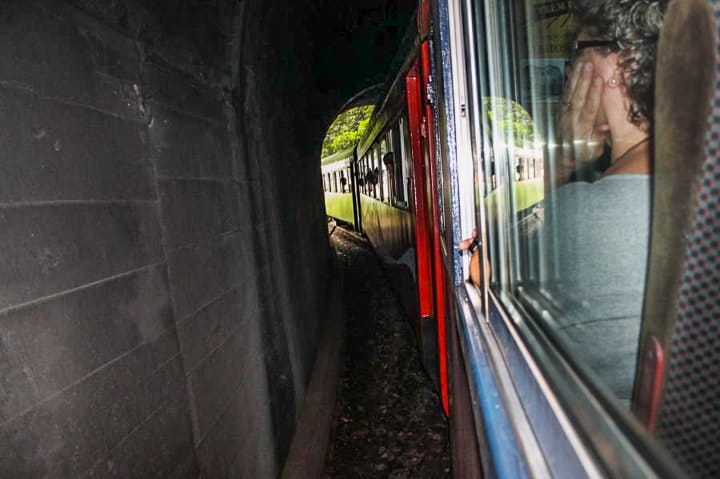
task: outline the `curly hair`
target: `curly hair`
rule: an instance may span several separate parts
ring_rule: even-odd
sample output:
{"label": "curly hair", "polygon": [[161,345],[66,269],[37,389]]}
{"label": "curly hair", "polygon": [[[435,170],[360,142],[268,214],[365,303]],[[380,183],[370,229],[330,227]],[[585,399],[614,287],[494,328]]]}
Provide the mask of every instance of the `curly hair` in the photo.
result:
{"label": "curly hair", "polygon": [[629,121],[640,127],[649,128],[653,121],[654,104],[655,72],[657,45],[664,14],[670,0],[575,0],[574,12],[581,30],[585,30],[591,37],[611,39],[617,42],[619,49],[619,67],[621,80],[627,89],[630,105],[628,116]]}

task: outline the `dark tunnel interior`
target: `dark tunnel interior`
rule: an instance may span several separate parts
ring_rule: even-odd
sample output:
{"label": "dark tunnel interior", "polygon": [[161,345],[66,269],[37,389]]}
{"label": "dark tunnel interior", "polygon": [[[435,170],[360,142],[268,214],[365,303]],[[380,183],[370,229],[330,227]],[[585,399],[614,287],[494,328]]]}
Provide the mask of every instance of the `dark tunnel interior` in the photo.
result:
{"label": "dark tunnel interior", "polygon": [[409,0],[368,0],[361,2],[254,0],[11,0],[0,3],[0,246],[0,478],[73,477],[265,478],[280,475],[296,425],[327,307],[331,265],[319,170],[320,146],[325,130],[344,103],[357,92],[384,79],[415,5]]}

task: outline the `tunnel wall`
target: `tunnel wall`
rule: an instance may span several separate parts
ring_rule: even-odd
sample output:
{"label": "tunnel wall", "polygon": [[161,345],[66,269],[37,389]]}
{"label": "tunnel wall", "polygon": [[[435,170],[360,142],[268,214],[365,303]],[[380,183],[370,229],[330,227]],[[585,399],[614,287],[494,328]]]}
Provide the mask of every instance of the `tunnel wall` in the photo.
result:
{"label": "tunnel wall", "polygon": [[318,165],[319,145],[307,138],[315,121],[308,109],[313,101],[303,44],[310,41],[297,20],[308,12],[275,1],[232,1],[37,0],[3,2],[0,6],[0,355],[0,477],[168,477],[177,478],[274,477],[279,474],[292,437],[310,371],[325,306],[329,260]]}

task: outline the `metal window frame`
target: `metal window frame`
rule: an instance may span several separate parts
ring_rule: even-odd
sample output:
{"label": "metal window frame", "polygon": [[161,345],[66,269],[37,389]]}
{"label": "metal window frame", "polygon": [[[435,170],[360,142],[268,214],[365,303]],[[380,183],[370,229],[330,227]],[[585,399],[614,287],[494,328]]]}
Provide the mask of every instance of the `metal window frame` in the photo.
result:
{"label": "metal window frame", "polygon": [[[476,433],[489,439],[492,464],[498,477],[591,477],[618,476],[635,477],[676,476],[679,470],[664,453],[661,446],[643,430],[628,412],[622,410],[600,390],[587,382],[516,299],[460,281],[456,283],[455,297],[458,313],[457,320],[466,370],[477,414],[475,418]],[[484,207],[475,204],[475,179],[483,173],[476,171],[472,148],[483,144],[478,124],[473,131],[466,112],[480,113],[477,101],[469,103],[467,80],[474,87],[478,86],[477,68],[467,67],[468,58],[474,61],[474,51],[467,52],[462,36],[472,25],[473,19],[462,16],[472,8],[472,0],[449,0],[439,5],[439,32],[447,115],[451,131],[447,133],[453,200],[453,234],[456,241],[467,237],[479,215],[483,238],[487,237]],[[467,261],[454,261],[456,279],[467,277]],[[496,434],[508,440],[498,443],[489,436]]]}

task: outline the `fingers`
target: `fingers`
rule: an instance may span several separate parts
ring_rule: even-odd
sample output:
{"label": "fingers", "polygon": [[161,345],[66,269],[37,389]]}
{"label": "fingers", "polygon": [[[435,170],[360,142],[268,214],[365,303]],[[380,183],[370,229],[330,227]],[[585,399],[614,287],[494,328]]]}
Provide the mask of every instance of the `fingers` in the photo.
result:
{"label": "fingers", "polygon": [[567,133],[571,133],[572,141],[587,141],[595,134],[594,130],[600,109],[604,84],[601,77],[595,74],[592,62],[580,62],[573,71],[567,90],[571,92],[565,96],[561,116],[561,126]]}
{"label": "fingers", "polygon": [[471,237],[463,240],[459,242],[458,249],[461,250],[467,250],[477,238],[477,230],[473,229]]}
{"label": "fingers", "polygon": [[579,111],[579,116],[578,121],[580,125],[586,125],[593,129],[600,108],[600,104],[603,86],[602,78],[598,76],[595,76],[590,79],[585,96],[584,103]]}
{"label": "fingers", "polygon": [[587,101],[588,92],[592,83],[593,73],[593,66],[591,62],[587,62],[581,65],[580,70],[577,74],[578,78],[570,100],[571,108],[578,116],[584,108]]}
{"label": "fingers", "polygon": [[[559,111],[559,115],[561,129],[566,131],[563,135],[566,140],[579,139],[579,137],[572,135],[568,135],[569,132],[577,133],[579,127],[586,127],[586,125],[579,125],[580,116],[586,106],[589,91],[591,90],[593,74],[593,66],[591,62],[577,62],[570,76],[568,84],[563,97],[561,109]],[[599,97],[593,97],[593,104],[596,111],[599,104]]]}
{"label": "fingers", "polygon": [[569,78],[556,126],[556,141],[562,147],[554,152],[554,159],[559,177],[566,178],[577,165],[591,161],[601,153],[604,140],[607,135],[607,131],[602,131],[602,125],[598,125],[601,113],[601,103],[604,85],[602,78],[596,74],[592,62],[577,62]]}
{"label": "fingers", "polygon": [[573,97],[573,92],[575,91],[578,81],[580,75],[579,74],[583,64],[583,62],[576,62],[568,79],[569,80],[564,93],[562,100],[562,104],[566,106],[566,107],[570,105]]}
{"label": "fingers", "polygon": [[475,238],[471,238],[463,240],[459,243],[458,249],[462,251],[467,250],[473,242]]}

